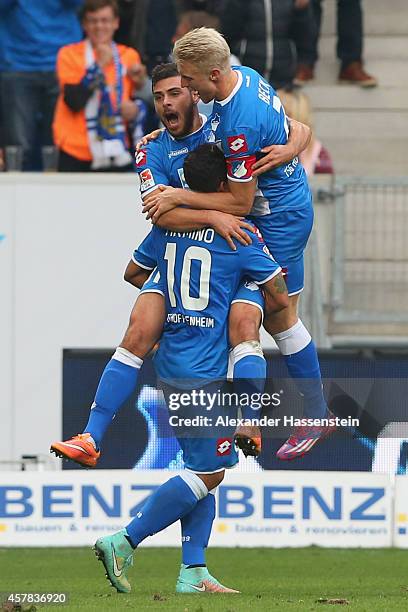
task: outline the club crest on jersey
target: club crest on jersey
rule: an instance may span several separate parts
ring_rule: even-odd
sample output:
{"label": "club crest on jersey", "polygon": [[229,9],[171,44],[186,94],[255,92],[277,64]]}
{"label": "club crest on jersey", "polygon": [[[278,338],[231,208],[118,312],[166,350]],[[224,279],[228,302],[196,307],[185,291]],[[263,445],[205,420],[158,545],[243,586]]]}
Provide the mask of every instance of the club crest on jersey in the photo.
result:
{"label": "club crest on jersey", "polygon": [[211,122],[211,129],[214,133],[216,131],[220,123],[220,116],[217,112],[212,119]]}
{"label": "club crest on jersey", "polygon": [[223,456],[228,455],[231,453],[232,445],[232,439],[230,438],[219,438],[217,441],[216,445],[217,451],[217,456]]}
{"label": "club crest on jersey", "polygon": [[147,160],[147,154],[146,150],[141,149],[140,151],[135,153],[135,156],[136,166],[139,167],[146,164]]}
{"label": "club crest on jersey", "polygon": [[139,173],[140,183],[140,188],[142,192],[143,192],[149,189],[154,186],[155,186],[155,181],[152,173],[150,169],[148,168]]}
{"label": "club crest on jersey", "polygon": [[252,158],[244,158],[238,159],[227,160],[227,164],[228,174],[232,179],[247,180],[251,179],[252,173],[252,168],[253,162]]}
{"label": "club crest on jersey", "polygon": [[229,137],[227,137],[227,142],[229,150],[232,154],[243,153],[247,152],[248,148],[246,140],[245,135],[241,134],[240,135]]}

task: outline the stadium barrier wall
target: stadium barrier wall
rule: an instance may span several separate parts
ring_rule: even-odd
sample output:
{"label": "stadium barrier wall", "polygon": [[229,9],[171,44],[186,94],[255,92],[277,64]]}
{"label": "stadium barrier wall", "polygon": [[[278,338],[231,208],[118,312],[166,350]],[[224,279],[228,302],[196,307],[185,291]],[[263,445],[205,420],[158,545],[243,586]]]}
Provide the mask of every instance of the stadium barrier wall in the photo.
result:
{"label": "stadium barrier wall", "polygon": [[[401,532],[401,525],[407,521],[408,477],[397,477],[395,487],[395,508],[393,484],[387,475],[358,472],[312,472],[274,471],[246,474],[233,470],[228,473],[217,491],[217,514],[211,539],[210,546],[271,547],[296,547],[314,545],[329,547],[361,547],[376,548],[394,545],[406,547],[408,536]],[[177,472],[161,471],[98,470],[94,471],[34,472],[4,472],[0,474],[0,546],[89,546],[100,536],[120,530],[138,511],[142,502],[152,490]],[[175,525],[146,540],[145,546],[180,546],[180,524]],[[393,511],[398,518],[396,530],[393,535]]]}
{"label": "stadium barrier wall", "polygon": [[47,454],[50,441],[61,436],[62,404],[62,350],[69,347],[96,348],[114,347],[119,343],[128,321],[130,310],[136,296],[136,290],[123,281],[123,273],[132,252],[150,229],[142,214],[137,179],[134,175],[117,177],[70,175],[40,175],[15,173],[2,175],[0,185],[0,268],[1,288],[0,311],[0,383],[1,395],[0,428],[3,441],[0,447],[0,460],[18,459],[22,454]]}

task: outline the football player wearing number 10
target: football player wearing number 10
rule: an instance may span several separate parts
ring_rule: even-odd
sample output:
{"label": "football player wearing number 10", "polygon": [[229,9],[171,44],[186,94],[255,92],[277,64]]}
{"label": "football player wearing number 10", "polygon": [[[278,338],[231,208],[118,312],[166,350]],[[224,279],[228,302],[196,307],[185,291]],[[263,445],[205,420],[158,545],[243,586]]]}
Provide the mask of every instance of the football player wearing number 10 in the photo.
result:
{"label": "football player wearing number 10", "polygon": [[[284,271],[289,295],[289,306],[278,313],[265,318],[264,327],[272,336],[285,359],[289,373],[294,379],[304,399],[304,412],[306,417],[323,418],[327,416],[328,410],[324,396],[316,348],[309,333],[297,315],[297,305],[304,281],[304,250],[312,228],[313,220],[312,198],[305,173],[297,157],[290,162],[261,175],[255,181],[253,171],[257,152],[270,143],[286,144],[289,132],[287,117],[280,101],[272,87],[255,71],[244,66],[230,68],[230,49],[221,34],[210,28],[199,28],[189,32],[175,43],[174,57],[181,76],[181,84],[199,92],[202,101],[208,102],[214,99],[213,112],[209,120],[212,129],[211,140],[220,144],[227,159],[229,191],[222,194],[197,193],[168,188],[147,198],[144,207],[156,223],[162,214],[181,204],[196,209],[216,210],[249,217],[260,230],[267,246]],[[300,457],[310,450],[318,440],[328,435],[334,427],[298,427],[277,453],[278,458],[287,460]]]}
{"label": "football player wearing number 10", "polygon": [[[186,399],[191,391],[216,393],[221,390],[227,374],[228,338],[228,319],[231,302],[243,280],[249,277],[264,290],[266,313],[287,307],[288,297],[281,269],[257,235],[247,247],[238,243],[235,251],[211,228],[187,232],[173,232],[155,227],[134,253],[133,260],[143,267],[156,269],[141,291],[159,293],[165,298],[167,316],[165,328],[154,361],[166,398],[183,393],[184,399],[172,424],[183,452],[185,472],[170,479],[150,495],[126,529],[112,535],[100,538],[95,545],[96,554],[104,564],[109,580],[118,591],[127,592],[131,589],[126,573],[132,562],[134,549],[147,538],[181,519],[183,542],[191,545],[186,549],[183,543],[183,562],[176,590],[182,593],[206,592],[236,592],[223,586],[210,575],[205,565],[204,552],[208,542],[215,513],[215,498],[211,493],[223,480],[225,469],[232,467],[238,462],[238,454],[231,442],[235,424],[223,428],[225,438],[220,439],[214,431],[217,417],[221,415],[237,418],[237,407],[224,407],[221,400],[209,410],[205,400],[196,407],[191,394],[189,405]],[[204,144],[187,156],[184,166],[186,173],[189,168],[189,156],[200,167],[197,183],[193,180],[195,172],[185,176],[190,184],[199,187],[200,183],[213,184],[213,189],[226,189],[226,164],[223,154],[215,145]],[[208,421],[199,426],[190,425],[185,419],[207,413]],[[259,306],[262,293],[253,298]],[[205,163],[199,163],[202,155]]]}

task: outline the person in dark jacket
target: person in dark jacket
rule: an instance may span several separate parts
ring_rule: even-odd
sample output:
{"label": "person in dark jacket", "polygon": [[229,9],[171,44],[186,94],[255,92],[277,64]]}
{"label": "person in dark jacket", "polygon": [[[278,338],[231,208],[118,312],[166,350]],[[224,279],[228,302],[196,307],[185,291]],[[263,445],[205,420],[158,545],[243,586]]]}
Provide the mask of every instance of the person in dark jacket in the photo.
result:
{"label": "person in dark jacket", "polygon": [[177,24],[177,0],[117,0],[120,13],[120,26],[115,35],[115,41],[124,45],[132,47],[137,50],[140,54],[149,74],[156,65],[170,60],[172,45],[172,38],[175,32]]}
{"label": "person in dark jacket", "polygon": [[296,9],[294,0],[226,0],[221,18],[221,31],[224,35],[233,53],[240,59],[241,63],[258,71],[275,88],[288,86],[292,84],[296,68],[296,51],[291,36],[291,31]]}

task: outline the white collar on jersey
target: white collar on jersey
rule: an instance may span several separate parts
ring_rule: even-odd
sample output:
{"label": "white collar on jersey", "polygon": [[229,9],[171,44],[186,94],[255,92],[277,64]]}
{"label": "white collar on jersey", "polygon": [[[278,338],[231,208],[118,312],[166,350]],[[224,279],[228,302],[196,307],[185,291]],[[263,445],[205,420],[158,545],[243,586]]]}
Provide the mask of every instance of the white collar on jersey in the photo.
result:
{"label": "white collar on jersey", "polygon": [[236,94],[240,88],[242,84],[243,80],[242,72],[238,70],[234,71],[237,73],[238,79],[236,84],[234,88],[228,97],[223,100],[217,101],[216,102],[222,106],[223,106],[230,102],[230,101]]}
{"label": "white collar on jersey", "polygon": [[193,132],[184,136],[180,138],[176,138],[171,135],[169,131],[168,133],[170,138],[171,139],[175,141],[182,141],[187,138],[199,132],[204,126],[207,121],[207,116],[203,114],[200,113],[199,115],[201,119],[202,122],[199,128]]}

